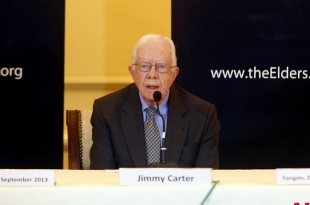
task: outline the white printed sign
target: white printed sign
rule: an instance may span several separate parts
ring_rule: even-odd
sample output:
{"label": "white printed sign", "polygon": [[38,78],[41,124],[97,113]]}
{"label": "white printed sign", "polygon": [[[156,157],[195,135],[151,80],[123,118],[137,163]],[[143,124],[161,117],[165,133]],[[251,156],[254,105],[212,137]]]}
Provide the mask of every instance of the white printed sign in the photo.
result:
{"label": "white printed sign", "polygon": [[277,168],[276,173],[277,184],[283,185],[284,184],[288,185],[293,184],[298,185],[298,184],[302,185],[303,184],[310,184],[310,169],[278,169]]}
{"label": "white printed sign", "polygon": [[211,185],[212,178],[212,174],[211,169],[207,168],[189,168],[187,169],[179,168],[125,168],[119,168],[120,181],[120,185]]}
{"label": "white printed sign", "polygon": [[22,186],[54,186],[54,180],[55,176],[54,171],[50,170],[19,170],[11,169],[13,170],[7,169],[9,170],[0,170],[0,186],[10,187],[13,186],[17,186],[15,187]]}

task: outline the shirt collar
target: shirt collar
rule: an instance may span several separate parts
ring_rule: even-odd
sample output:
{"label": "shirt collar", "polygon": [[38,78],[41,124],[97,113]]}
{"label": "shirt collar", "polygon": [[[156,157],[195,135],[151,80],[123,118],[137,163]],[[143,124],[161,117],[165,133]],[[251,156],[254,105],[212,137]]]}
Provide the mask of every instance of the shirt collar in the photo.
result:
{"label": "shirt collar", "polygon": [[[171,92],[169,92],[166,98],[159,106],[160,113],[165,116],[167,116],[168,108],[168,101],[170,93]],[[139,91],[139,95],[142,106],[142,111],[144,111],[148,106],[149,108],[149,106],[142,97]],[[154,107],[156,107],[155,105]]]}

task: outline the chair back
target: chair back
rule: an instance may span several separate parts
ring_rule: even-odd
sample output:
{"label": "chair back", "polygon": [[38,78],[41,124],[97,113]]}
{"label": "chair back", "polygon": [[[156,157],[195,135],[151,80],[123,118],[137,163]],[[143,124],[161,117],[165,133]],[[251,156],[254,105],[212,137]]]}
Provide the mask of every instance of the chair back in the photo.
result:
{"label": "chair back", "polygon": [[89,153],[92,143],[92,128],[90,122],[91,115],[93,110],[66,110],[66,122],[68,133],[68,157],[69,169],[89,169],[90,161],[89,157]]}

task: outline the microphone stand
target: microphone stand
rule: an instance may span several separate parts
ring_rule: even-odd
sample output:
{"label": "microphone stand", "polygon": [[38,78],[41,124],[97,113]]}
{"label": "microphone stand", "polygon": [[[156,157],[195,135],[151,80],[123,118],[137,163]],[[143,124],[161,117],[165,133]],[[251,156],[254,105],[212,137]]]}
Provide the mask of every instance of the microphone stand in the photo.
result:
{"label": "microphone stand", "polygon": [[176,163],[167,163],[166,160],[166,151],[167,149],[165,145],[166,129],[165,124],[165,120],[163,116],[160,112],[159,107],[159,101],[160,101],[162,96],[160,92],[159,91],[155,91],[153,95],[154,100],[156,103],[157,110],[157,114],[161,117],[162,121],[163,127],[162,139],[160,149],[160,163],[153,163],[148,166],[153,168],[158,167],[165,167],[167,168],[178,167]]}
{"label": "microphone stand", "polygon": [[160,162],[161,164],[165,164],[166,162],[166,152],[167,148],[165,146],[165,134],[166,136],[165,122],[164,118],[160,112],[159,110],[158,101],[157,103],[157,112],[160,117],[161,117],[163,125],[162,141],[161,143],[160,150]]}

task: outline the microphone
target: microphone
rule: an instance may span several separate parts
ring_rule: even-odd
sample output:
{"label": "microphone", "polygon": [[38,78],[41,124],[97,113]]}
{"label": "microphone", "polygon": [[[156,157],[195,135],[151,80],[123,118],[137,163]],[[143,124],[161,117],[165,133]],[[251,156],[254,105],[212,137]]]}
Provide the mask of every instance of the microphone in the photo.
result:
{"label": "microphone", "polygon": [[160,91],[155,91],[153,94],[153,98],[157,105],[157,109],[158,108],[158,104],[162,97],[162,95]]}
{"label": "microphone", "polygon": [[163,130],[162,141],[160,149],[160,163],[153,163],[149,165],[149,167],[154,168],[160,168],[158,167],[165,168],[178,168],[178,165],[174,162],[166,162],[166,152],[167,148],[165,146],[165,137],[166,129],[165,120],[162,114],[160,113],[159,108],[159,101],[161,100],[162,96],[161,92],[157,91],[156,90],[153,94],[153,98],[156,103],[157,109],[157,114],[161,117],[163,125]]}
{"label": "microphone", "polygon": [[157,114],[161,117],[163,126],[162,141],[160,149],[160,162],[161,164],[165,164],[166,162],[166,155],[165,138],[165,131],[166,133],[165,125],[165,121],[163,116],[160,112],[159,107],[159,101],[161,100],[162,96],[161,92],[159,91],[155,91],[153,94],[153,98],[156,103],[157,109]]}

